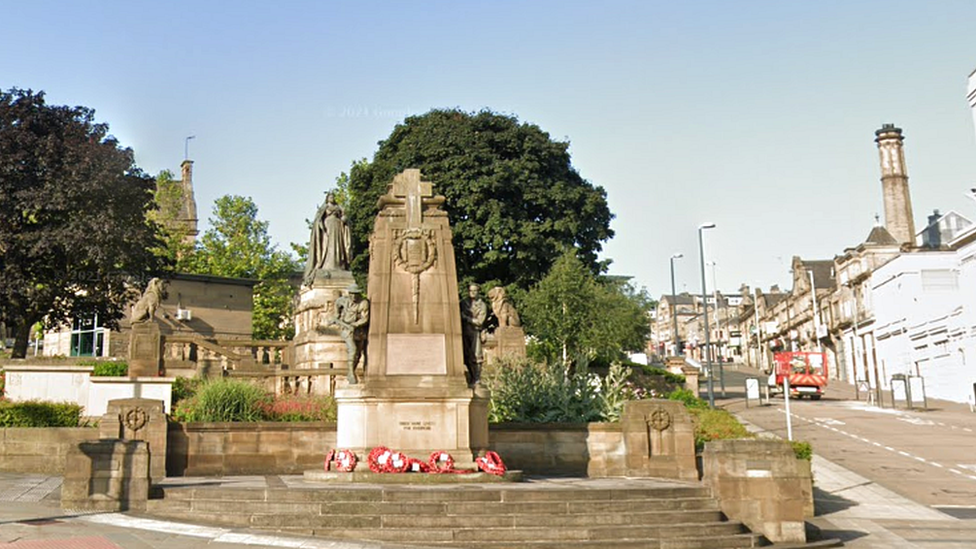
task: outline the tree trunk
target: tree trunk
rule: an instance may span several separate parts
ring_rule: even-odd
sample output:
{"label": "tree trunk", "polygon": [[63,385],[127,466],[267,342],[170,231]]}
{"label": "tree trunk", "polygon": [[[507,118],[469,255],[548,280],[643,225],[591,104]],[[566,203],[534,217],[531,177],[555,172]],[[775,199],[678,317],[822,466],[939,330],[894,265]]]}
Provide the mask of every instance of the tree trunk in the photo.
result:
{"label": "tree trunk", "polygon": [[17,324],[15,336],[15,340],[11,355],[11,358],[25,358],[28,348],[31,329],[33,323],[27,322],[25,318],[23,321]]}

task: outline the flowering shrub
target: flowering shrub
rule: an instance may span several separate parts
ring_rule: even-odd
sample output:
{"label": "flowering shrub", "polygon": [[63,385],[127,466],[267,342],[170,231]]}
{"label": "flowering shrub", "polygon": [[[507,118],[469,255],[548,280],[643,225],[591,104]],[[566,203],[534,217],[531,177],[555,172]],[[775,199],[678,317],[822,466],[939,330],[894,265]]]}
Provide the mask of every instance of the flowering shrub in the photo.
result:
{"label": "flowering shrub", "polygon": [[230,379],[203,380],[185,380],[174,386],[174,406],[172,415],[175,420],[183,422],[245,422],[268,421],[298,422],[313,421],[336,421],[335,401],[331,397],[285,395],[278,397],[258,386],[246,381]]}
{"label": "flowering shrub", "polygon": [[690,412],[698,418],[695,436],[696,450],[700,452],[704,447],[705,443],[712,440],[750,438],[754,436],[729,412],[721,408],[711,409],[707,406],[703,407],[688,408]]}
{"label": "flowering shrub", "polygon": [[325,421],[330,422],[336,420],[336,403],[331,397],[282,395],[276,398],[269,403],[265,403],[264,411],[268,419],[275,421],[290,422]]}
{"label": "flowering shrub", "polygon": [[226,379],[217,379],[204,382],[192,397],[180,401],[173,411],[173,417],[179,421],[190,422],[253,422],[267,419],[265,409],[272,400],[272,395],[260,387],[245,381]]}

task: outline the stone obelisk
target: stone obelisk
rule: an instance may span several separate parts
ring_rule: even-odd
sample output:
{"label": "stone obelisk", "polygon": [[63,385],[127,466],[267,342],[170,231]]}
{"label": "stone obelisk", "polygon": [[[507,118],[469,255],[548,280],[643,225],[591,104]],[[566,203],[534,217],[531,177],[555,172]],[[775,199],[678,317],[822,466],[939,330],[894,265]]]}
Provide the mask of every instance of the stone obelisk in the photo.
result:
{"label": "stone obelisk", "polygon": [[434,451],[451,452],[458,467],[471,467],[477,451],[487,448],[487,391],[478,386],[468,387],[462,351],[460,307],[456,267],[448,216],[441,208],[445,197],[433,195],[431,183],[422,181],[419,170],[409,169],[397,175],[379,201],[379,210],[370,243],[370,262],[367,294],[371,303],[367,372],[361,383],[336,390],[338,409],[337,446],[364,453],[377,446],[385,446],[422,459]]}

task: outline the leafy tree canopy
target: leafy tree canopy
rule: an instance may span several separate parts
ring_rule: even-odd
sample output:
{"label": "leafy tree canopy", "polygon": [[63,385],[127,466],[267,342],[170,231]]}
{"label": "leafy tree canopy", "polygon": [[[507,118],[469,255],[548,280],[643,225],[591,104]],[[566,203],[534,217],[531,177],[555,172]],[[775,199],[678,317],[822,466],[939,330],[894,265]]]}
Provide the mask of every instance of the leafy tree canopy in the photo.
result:
{"label": "leafy tree canopy", "polygon": [[176,272],[186,272],[194,247],[191,237],[191,227],[180,220],[180,213],[184,200],[184,193],[181,182],[175,179],[171,171],[165,169],[157,175],[155,189],[153,195],[155,207],[148,212],[148,218],[158,226],[161,245],[153,249],[153,252],[166,260]]}
{"label": "leafy tree canopy", "polygon": [[653,304],[644,291],[638,291],[628,284],[615,279],[595,277],[578,257],[575,250],[568,250],[555,262],[549,274],[522,297],[522,317],[526,331],[536,338],[536,348],[545,360],[568,364],[582,358],[605,364],[621,358],[625,351],[640,351],[644,349],[650,329],[649,313]]}
{"label": "leafy tree canopy", "polygon": [[258,209],[251,198],[227,195],[216,199],[213,209],[213,217],[209,219],[210,227],[199,241],[197,248],[187,261],[187,272],[228,277],[256,279],[260,282],[254,287],[253,336],[257,339],[287,339],[293,336],[291,305],[296,290],[288,280],[300,267],[290,254],[277,249],[268,234],[268,223],[258,219]]}
{"label": "leafy tree canopy", "polygon": [[43,92],[15,89],[0,93],[0,320],[15,327],[16,342],[11,356],[25,357],[31,326],[44,318],[51,326],[73,318],[97,314],[102,323],[115,328],[131,295],[131,283],[157,274],[166,262],[149,250],[160,246],[154,224],[145,217],[152,205],[153,181],[135,165],[133,150],[121,147],[116,139],[108,134],[108,125],[95,122],[92,108],[47,105]]}
{"label": "leafy tree canopy", "polygon": [[596,274],[606,267],[596,259],[603,243],[614,235],[609,225],[612,218],[603,189],[588,182],[571,166],[568,143],[555,141],[537,126],[519,122],[516,118],[487,111],[468,113],[457,110],[434,110],[420,116],[409,117],[381,142],[372,162],[355,162],[350,172],[348,186],[349,202],[348,215],[353,235],[354,254],[353,269],[360,277],[368,270],[368,241],[377,211],[377,201],[397,173],[408,168],[419,168],[425,180],[434,182],[436,193],[445,195],[452,228],[460,287],[472,281],[513,286],[526,289],[543,277],[565,246],[576,247],[586,268]]}

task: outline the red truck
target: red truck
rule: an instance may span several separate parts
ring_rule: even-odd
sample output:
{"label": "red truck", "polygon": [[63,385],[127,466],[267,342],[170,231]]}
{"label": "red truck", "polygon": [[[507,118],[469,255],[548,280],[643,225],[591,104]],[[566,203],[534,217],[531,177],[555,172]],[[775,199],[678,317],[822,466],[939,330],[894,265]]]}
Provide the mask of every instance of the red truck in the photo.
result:
{"label": "red truck", "polygon": [[771,386],[775,385],[779,391],[784,391],[784,380],[789,379],[790,396],[800,398],[807,395],[813,400],[818,400],[823,396],[828,380],[827,354],[819,352],[779,352],[774,354],[775,369],[769,380]]}

